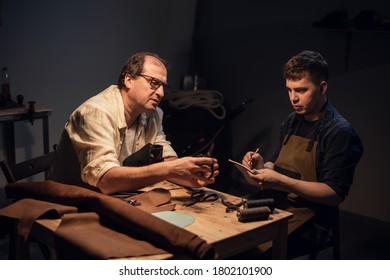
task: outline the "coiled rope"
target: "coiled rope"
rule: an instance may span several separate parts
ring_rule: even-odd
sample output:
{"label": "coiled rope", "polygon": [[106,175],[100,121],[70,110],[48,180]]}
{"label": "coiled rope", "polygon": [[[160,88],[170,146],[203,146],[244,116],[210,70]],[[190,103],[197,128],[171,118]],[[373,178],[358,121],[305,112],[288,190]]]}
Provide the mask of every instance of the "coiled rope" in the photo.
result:
{"label": "coiled rope", "polygon": [[218,91],[206,90],[199,90],[195,91],[183,91],[171,92],[167,97],[169,105],[173,108],[178,110],[182,110],[188,108],[192,106],[195,107],[202,108],[208,111],[217,119],[224,119],[226,115],[226,110],[223,104],[224,99],[222,94]]}

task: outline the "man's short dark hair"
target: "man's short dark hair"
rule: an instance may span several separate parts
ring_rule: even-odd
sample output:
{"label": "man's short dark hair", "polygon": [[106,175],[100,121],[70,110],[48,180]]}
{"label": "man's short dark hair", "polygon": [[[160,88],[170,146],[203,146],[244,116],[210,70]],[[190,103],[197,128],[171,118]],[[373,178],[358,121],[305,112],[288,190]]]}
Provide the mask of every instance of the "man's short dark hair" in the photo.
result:
{"label": "man's short dark hair", "polygon": [[313,51],[305,50],[290,58],[283,68],[283,74],[285,79],[290,80],[298,80],[303,78],[308,73],[314,82],[328,81],[329,74],[328,64],[321,54]]}

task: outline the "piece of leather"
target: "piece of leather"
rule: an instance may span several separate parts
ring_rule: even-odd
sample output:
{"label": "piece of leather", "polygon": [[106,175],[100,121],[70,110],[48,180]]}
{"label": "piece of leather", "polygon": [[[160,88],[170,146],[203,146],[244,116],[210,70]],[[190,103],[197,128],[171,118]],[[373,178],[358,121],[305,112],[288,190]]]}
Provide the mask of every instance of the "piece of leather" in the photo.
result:
{"label": "piece of leather", "polygon": [[143,166],[163,161],[163,146],[161,145],[154,145],[150,143],[146,144],[146,145],[136,152],[132,154],[125,159],[123,161],[122,165],[125,166],[134,166],[136,167]]}
{"label": "piece of leather", "polygon": [[137,204],[137,207],[147,212],[152,213],[162,211],[171,211],[175,209],[175,204],[170,203],[171,195],[169,191],[162,188],[155,188],[149,191],[141,193],[124,199],[127,202],[131,200],[135,200]]}
{"label": "piece of leather", "polygon": [[[116,225],[121,228],[121,232],[123,232],[130,236],[134,236],[155,246],[174,254],[179,253],[195,259],[211,259],[215,258],[215,253],[212,246],[198,236],[192,233],[151,215],[151,214],[116,198],[106,195],[84,188],[76,186],[63,184],[48,180],[40,182],[21,182],[8,184],[5,188],[8,197],[20,199],[25,198],[32,198],[76,207],[80,210],[91,212],[96,212],[99,216],[107,221],[110,221],[110,225]],[[111,244],[95,244],[95,246],[100,246],[101,249],[108,248]],[[74,236],[62,236],[62,238],[69,239],[73,238]],[[77,234],[77,232],[70,230],[73,235]],[[130,257],[128,255],[121,257]],[[89,235],[93,234],[92,230]]]}
{"label": "piece of leather", "polygon": [[95,212],[88,212],[84,213],[80,213],[64,215],[60,225],[55,234],[55,241],[57,249],[57,255],[59,259],[108,259],[143,256],[161,254],[167,254],[168,252],[156,246],[149,242],[142,240],[142,236],[131,236],[126,231],[122,231],[119,226],[111,225],[105,218],[100,216]]}
{"label": "piece of leather", "polygon": [[[44,201],[26,198],[15,202],[16,203],[11,204],[4,208],[0,209],[0,215],[3,219],[8,218],[15,219],[17,225],[16,230],[17,234],[23,236],[25,241],[27,240],[32,226],[35,220],[42,218],[60,218],[66,213],[74,213],[79,210],[75,207],[56,204]],[[7,226],[2,225],[1,230],[2,234],[0,236],[4,235],[10,229],[6,230]],[[4,219],[3,223],[7,223]]]}

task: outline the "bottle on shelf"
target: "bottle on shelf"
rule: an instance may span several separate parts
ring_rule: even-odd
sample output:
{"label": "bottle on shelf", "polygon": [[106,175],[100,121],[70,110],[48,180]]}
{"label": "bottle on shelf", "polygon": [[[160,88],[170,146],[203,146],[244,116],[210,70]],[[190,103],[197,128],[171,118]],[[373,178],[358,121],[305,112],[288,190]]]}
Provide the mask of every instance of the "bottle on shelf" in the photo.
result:
{"label": "bottle on shelf", "polygon": [[8,69],[7,67],[3,67],[2,69],[1,78],[1,104],[6,104],[10,102],[11,102],[10,85],[10,78],[8,73]]}

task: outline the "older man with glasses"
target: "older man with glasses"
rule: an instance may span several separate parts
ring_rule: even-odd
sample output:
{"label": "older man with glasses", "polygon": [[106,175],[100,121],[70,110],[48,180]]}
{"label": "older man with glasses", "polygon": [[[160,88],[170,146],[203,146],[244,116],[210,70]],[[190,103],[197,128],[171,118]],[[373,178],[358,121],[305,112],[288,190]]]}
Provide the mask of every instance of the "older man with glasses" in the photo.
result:
{"label": "older man with glasses", "polygon": [[[154,53],[143,52],[132,55],[124,66],[120,74],[117,85],[113,85],[86,101],[75,110],[68,119],[55,152],[56,156],[48,177],[49,179],[66,184],[97,187],[102,193],[110,194],[127,191],[133,191],[164,180],[168,180],[192,188],[198,188],[211,184],[215,181],[214,177],[218,175],[218,164],[216,159],[209,157],[187,157],[179,158],[166,138],[162,128],[163,112],[158,106],[164,96],[168,92],[170,87],[167,83],[167,62]],[[162,157],[160,161],[149,164],[131,166],[122,163],[149,146],[155,146],[162,147]]]}

